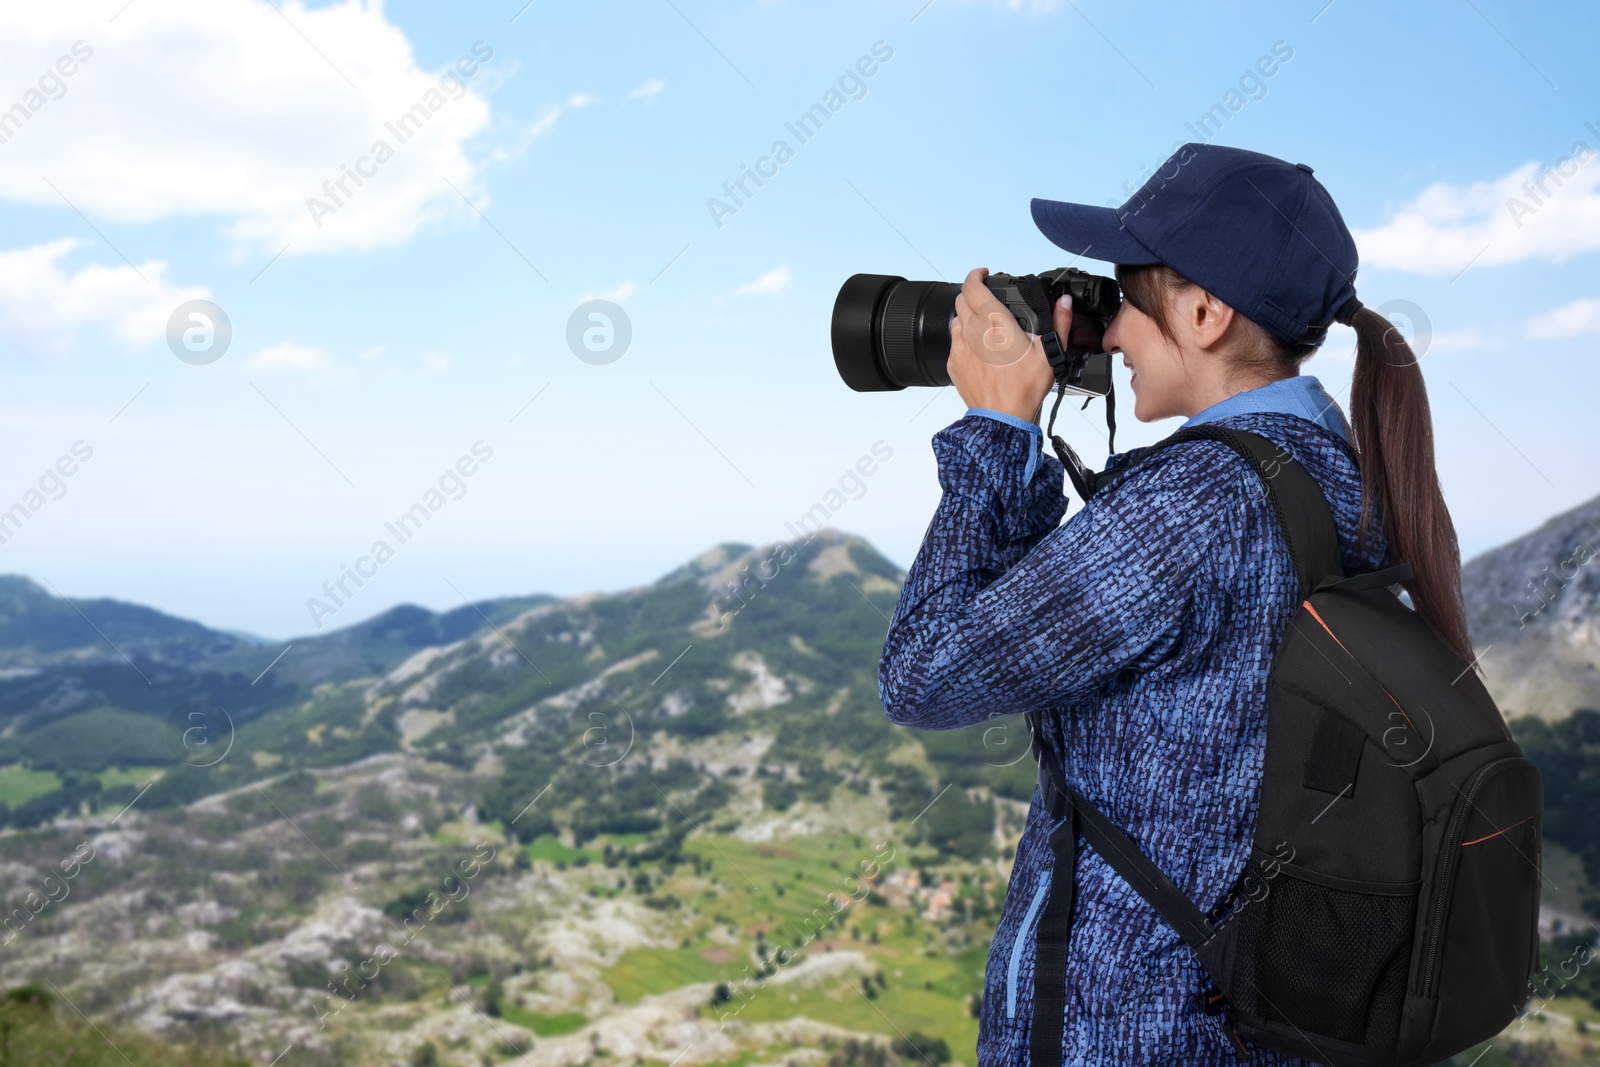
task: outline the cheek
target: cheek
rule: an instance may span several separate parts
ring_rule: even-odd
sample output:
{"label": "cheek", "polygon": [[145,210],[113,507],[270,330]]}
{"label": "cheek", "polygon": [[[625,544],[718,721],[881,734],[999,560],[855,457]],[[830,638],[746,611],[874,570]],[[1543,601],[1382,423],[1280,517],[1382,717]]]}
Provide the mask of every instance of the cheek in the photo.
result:
{"label": "cheek", "polygon": [[1125,331],[1123,339],[1123,352],[1134,372],[1143,376],[1154,369],[1153,365],[1156,361],[1152,357],[1151,340],[1143,330],[1133,329]]}
{"label": "cheek", "polygon": [[1158,348],[1152,351],[1148,350],[1138,359],[1133,362],[1133,369],[1136,376],[1134,382],[1139,394],[1153,403],[1159,403],[1173,388],[1177,368],[1164,350]]}
{"label": "cheek", "polygon": [[1165,390],[1171,383],[1174,369],[1171,361],[1157,355],[1148,360],[1141,378],[1147,383],[1147,388]]}

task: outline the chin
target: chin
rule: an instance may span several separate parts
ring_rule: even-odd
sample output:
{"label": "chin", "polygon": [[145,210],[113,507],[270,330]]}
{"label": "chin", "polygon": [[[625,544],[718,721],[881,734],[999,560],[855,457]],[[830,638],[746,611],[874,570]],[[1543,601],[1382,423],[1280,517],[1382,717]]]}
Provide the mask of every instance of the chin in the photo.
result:
{"label": "chin", "polygon": [[1155,422],[1171,416],[1174,413],[1170,404],[1163,403],[1161,397],[1152,394],[1147,387],[1143,392],[1134,387],[1133,417],[1138,421],[1145,423]]}

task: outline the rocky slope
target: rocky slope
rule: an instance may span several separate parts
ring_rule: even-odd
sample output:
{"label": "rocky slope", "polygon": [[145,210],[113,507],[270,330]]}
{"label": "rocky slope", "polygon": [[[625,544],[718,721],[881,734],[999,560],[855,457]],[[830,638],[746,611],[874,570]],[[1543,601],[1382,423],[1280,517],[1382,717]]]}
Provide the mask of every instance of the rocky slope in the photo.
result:
{"label": "rocky slope", "polygon": [[1523,713],[1558,719],[1580,707],[1600,708],[1600,563],[1593,558],[1600,553],[1600,497],[1549,520],[1533,532],[1472,559],[1462,569],[1470,629],[1491,691],[1510,718]]}

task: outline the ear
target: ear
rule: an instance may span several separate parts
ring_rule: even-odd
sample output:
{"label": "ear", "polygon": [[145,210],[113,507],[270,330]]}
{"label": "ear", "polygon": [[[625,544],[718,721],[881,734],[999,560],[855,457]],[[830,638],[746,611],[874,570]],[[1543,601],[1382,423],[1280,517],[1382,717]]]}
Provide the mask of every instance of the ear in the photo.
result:
{"label": "ear", "polygon": [[1195,285],[1184,294],[1183,311],[1195,347],[1205,350],[1213,348],[1224,336],[1234,321],[1235,313],[1233,308],[1205,290]]}

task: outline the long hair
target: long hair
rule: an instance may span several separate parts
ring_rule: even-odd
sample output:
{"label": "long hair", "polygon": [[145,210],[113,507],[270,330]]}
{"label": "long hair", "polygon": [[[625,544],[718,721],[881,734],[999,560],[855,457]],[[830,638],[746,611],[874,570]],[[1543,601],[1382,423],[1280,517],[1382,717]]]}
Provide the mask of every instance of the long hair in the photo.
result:
{"label": "long hair", "polygon": [[[1414,577],[1404,585],[1418,614],[1465,664],[1474,658],[1465,614],[1457,536],[1437,476],[1430,404],[1418,360],[1403,336],[1384,316],[1364,307],[1352,319],[1358,345],[1349,405],[1362,491],[1358,536],[1365,541],[1380,522],[1391,560],[1410,562]],[[1128,303],[1152,319],[1163,337],[1176,344],[1169,317],[1170,297],[1194,284],[1166,265],[1117,266],[1116,275]],[[1288,344],[1240,314],[1235,319],[1247,340],[1233,370],[1273,379],[1294,376],[1319,345]]]}

